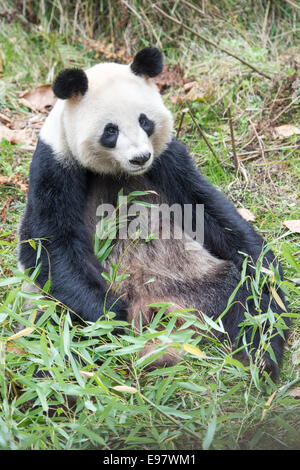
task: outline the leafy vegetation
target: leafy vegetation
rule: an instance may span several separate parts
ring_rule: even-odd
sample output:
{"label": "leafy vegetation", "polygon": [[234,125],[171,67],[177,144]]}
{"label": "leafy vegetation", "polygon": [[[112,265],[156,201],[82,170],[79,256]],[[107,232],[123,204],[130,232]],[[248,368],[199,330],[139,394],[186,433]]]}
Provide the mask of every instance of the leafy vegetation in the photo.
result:
{"label": "leafy vegetation", "polygon": [[[1,226],[0,248],[1,268],[0,293],[0,448],[8,449],[300,449],[300,358],[299,271],[299,235],[285,227],[284,221],[298,219],[299,136],[296,132],[285,138],[275,138],[274,129],[284,125],[299,125],[299,69],[300,11],[293,1],[177,1],[161,0],[155,3],[164,12],[242,58],[270,77],[269,79],[219,49],[202,41],[193,33],[164,17],[147,1],[108,2],[24,1],[14,2],[1,0],[0,5],[0,123],[12,130],[26,130],[31,139],[16,145],[3,138],[1,142],[0,210]],[[251,211],[256,229],[268,240],[283,266],[286,278],[282,286],[287,293],[293,326],[286,349],[279,381],[276,385],[267,376],[259,377],[256,361],[246,367],[234,357],[228,341],[221,342],[211,333],[222,330],[222,322],[204,324],[196,320],[191,311],[166,314],[167,304],[156,305],[157,313],[151,325],[137,335],[125,322],[115,322],[112,313],[107,312],[105,321],[81,325],[71,319],[67,309],[60,316],[57,300],[43,299],[41,292],[29,293],[21,289],[23,282],[32,284],[37,272],[42,240],[30,241],[37,251],[37,270],[30,278],[16,269],[17,245],[17,228],[25,206],[27,179],[35,138],[47,113],[33,112],[19,98],[20,93],[51,82],[58,71],[67,66],[87,67],[103,60],[129,61],[132,54],[149,43],[163,49],[169,69],[166,81],[171,81],[175,65],[180,64],[186,83],[197,82],[193,99],[185,98],[184,84],[164,86],[164,98],[174,114],[176,134],[188,146],[198,166],[210,181],[222,189],[237,206]],[[185,352],[177,366],[151,371],[147,367],[153,358],[139,355],[146,342],[157,338],[161,341],[157,356],[171,343],[175,350]],[[280,332],[283,328],[281,319],[266,312],[260,317],[245,319],[260,329],[266,319]],[[202,334],[195,337],[190,329],[172,330],[179,314],[185,318],[187,326],[197,326]],[[101,244],[95,239],[95,250],[103,260],[111,246],[109,241]],[[258,266],[253,292],[257,295],[266,275]],[[117,267],[112,267],[107,282],[119,281]],[[268,347],[270,328],[261,344],[262,351]],[[117,327],[124,327],[122,333],[113,334]]]}

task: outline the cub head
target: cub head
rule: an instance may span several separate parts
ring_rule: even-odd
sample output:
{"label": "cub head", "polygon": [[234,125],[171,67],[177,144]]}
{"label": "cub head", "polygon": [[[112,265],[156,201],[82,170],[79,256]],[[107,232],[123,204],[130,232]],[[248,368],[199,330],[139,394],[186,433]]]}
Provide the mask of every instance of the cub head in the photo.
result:
{"label": "cub head", "polygon": [[148,47],[138,53],[130,65],[123,65],[112,63],[99,64],[85,71],[77,69],[66,69],[59,74],[53,85],[53,91],[59,99],[47,119],[41,132],[41,138],[52,147],[57,157],[62,160],[75,158],[84,167],[98,173],[109,174],[127,173],[134,175],[143,173],[148,170],[155,158],[161,154],[171,140],[173,123],[171,114],[165,106],[157,88],[152,79],[162,71],[162,55],[156,48]]}

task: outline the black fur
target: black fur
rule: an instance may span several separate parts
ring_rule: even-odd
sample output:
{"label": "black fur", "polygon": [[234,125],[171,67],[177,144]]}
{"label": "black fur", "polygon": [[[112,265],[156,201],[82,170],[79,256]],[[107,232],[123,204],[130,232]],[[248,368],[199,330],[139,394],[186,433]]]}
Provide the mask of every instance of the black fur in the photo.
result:
{"label": "black fur", "polygon": [[[41,254],[42,268],[36,280],[42,287],[49,278],[48,254],[50,256],[51,284],[51,294],[85,320],[93,321],[102,316],[105,302],[106,286],[101,274],[103,270],[93,251],[92,238],[84,222],[84,213],[90,188],[94,182],[104,192],[103,202],[107,196],[112,204],[116,203],[118,192],[129,184],[134,187],[140,177],[118,175],[118,177],[95,175],[74,163],[73,167],[62,166],[54,157],[51,147],[39,140],[31,165],[28,201],[20,232],[21,242],[33,238],[48,238],[43,242],[44,248]],[[224,260],[228,260],[227,267],[214,278],[189,287],[196,290],[199,299],[199,291],[203,292],[203,300],[208,306],[206,310],[213,318],[217,318],[225,308],[230,295],[240,281],[240,271],[244,258],[240,251],[249,255],[255,264],[263,248],[263,241],[250,224],[243,219],[229,201],[199,173],[183,145],[174,139],[145,175],[149,187],[158,193],[164,194],[169,204],[204,204],[205,209],[204,245],[214,255]],[[232,342],[236,344],[239,333],[239,324],[243,321],[246,302],[252,315],[257,314],[250,290],[244,283],[237,293],[235,303],[223,318],[225,328]],[[282,356],[284,340],[278,333],[272,340],[272,345],[278,364],[277,366],[266,354],[267,369],[275,379]],[[29,243],[20,243],[19,259],[26,269],[36,267],[36,253]],[[118,319],[125,319],[126,311],[123,302],[109,295],[106,302],[106,309],[111,308],[116,314]],[[266,311],[270,302],[270,298],[267,292],[263,292],[261,298],[261,310]],[[264,267],[277,263],[273,254],[270,250],[264,257]],[[280,306],[272,300],[271,307],[274,312],[282,313]],[[256,333],[252,347],[257,348],[260,336]]]}
{"label": "black fur", "polygon": [[154,121],[150,120],[143,112],[139,117],[139,121],[140,125],[144,131],[145,131],[149,138],[152,134],[153,134],[155,129],[155,125]]}
{"label": "black fur", "polygon": [[[51,148],[39,140],[31,165],[28,200],[20,231],[20,237],[23,241],[32,238],[45,238],[41,255],[42,267],[37,280],[41,288],[49,277],[49,265],[47,252],[50,256],[51,284],[51,292],[53,296],[86,321],[95,321],[102,316],[105,302],[106,289],[101,275],[103,271],[100,264],[94,254],[92,241],[84,223],[83,216],[87,191],[88,176],[86,172],[75,165],[71,167],[62,167],[54,157]],[[21,243],[19,256],[21,263],[27,268],[33,268],[36,263],[36,253],[29,243]],[[126,313],[122,302],[109,295],[106,300],[106,310],[112,308],[119,318],[126,319]]]}
{"label": "black fur", "polygon": [[131,65],[131,70],[137,75],[145,75],[152,78],[158,75],[162,72],[163,66],[163,57],[161,53],[158,49],[151,47],[147,47],[137,53]]}
{"label": "black fur", "polygon": [[87,76],[83,70],[73,68],[75,69],[66,69],[60,72],[55,80],[52,88],[54,93],[58,98],[63,99],[68,99],[74,96],[79,94],[84,95],[88,88],[88,80]]}
{"label": "black fur", "polygon": [[119,131],[118,126],[114,124],[110,123],[108,123],[105,127],[103,133],[100,138],[100,143],[105,147],[110,148],[114,148],[116,145],[118,139]]}

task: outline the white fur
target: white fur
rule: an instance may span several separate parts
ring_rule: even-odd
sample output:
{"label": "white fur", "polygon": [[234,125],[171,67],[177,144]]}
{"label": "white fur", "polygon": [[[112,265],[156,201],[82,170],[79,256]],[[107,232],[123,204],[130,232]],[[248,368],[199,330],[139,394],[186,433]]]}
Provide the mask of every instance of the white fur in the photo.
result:
{"label": "white fur", "polygon": [[[164,150],[171,139],[173,121],[171,114],[165,106],[155,84],[150,79],[133,74],[129,66],[110,63],[97,65],[87,70],[88,82],[88,90],[84,96],[77,96],[68,100],[58,100],[43,126],[40,137],[55,150],[57,158],[64,161],[75,158],[85,167],[99,173],[114,174],[120,171],[135,174],[143,173],[147,170],[157,156]],[[119,131],[116,147],[111,149],[103,147],[100,143],[100,138],[107,123],[117,124]],[[138,119],[142,113],[155,122],[155,129],[150,139],[140,125]],[[130,164],[129,160],[137,155],[151,152],[151,156],[142,169]]]}

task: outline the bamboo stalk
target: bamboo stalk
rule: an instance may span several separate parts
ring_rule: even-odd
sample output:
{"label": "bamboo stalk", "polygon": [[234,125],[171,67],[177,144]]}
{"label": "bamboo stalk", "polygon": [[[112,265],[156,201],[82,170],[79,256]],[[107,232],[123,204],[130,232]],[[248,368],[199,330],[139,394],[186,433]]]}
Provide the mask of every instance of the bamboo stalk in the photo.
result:
{"label": "bamboo stalk", "polygon": [[231,111],[231,107],[229,105],[228,109],[228,113],[230,130],[232,146],[232,148],[234,159],[235,168],[238,172],[240,169],[240,164],[238,156],[236,150],[235,140],[233,126]]}
{"label": "bamboo stalk", "polygon": [[196,120],[190,108],[189,107],[188,112],[192,119],[197,129],[207,145],[210,150],[216,159],[218,162],[219,160],[219,159],[211,145],[206,136],[202,130],[199,124]]}

